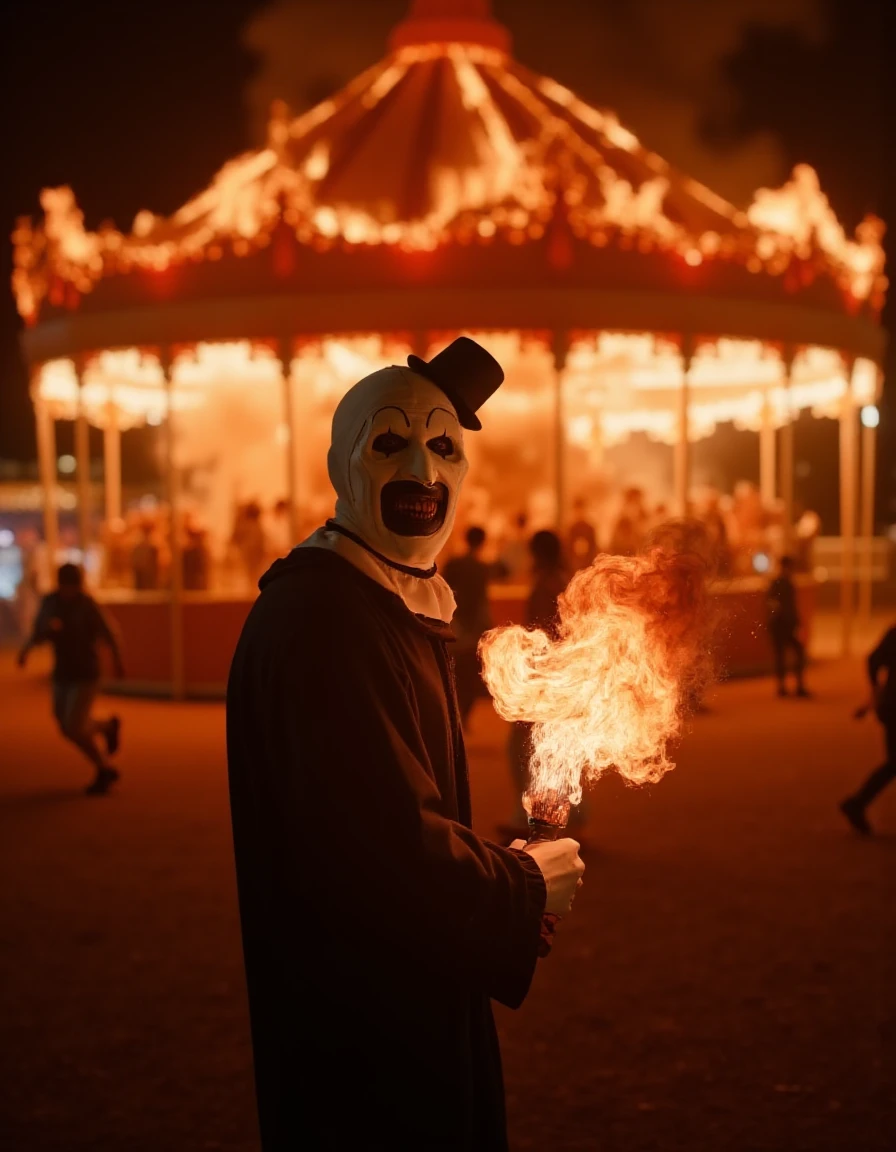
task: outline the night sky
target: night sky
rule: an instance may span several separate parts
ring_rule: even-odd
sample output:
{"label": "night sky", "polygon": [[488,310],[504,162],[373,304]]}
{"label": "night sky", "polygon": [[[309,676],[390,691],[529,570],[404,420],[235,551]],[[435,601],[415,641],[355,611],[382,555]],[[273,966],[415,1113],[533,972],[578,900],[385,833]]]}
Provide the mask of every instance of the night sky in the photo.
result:
{"label": "night sky", "polygon": [[[216,0],[121,4],[14,3],[5,8],[3,41],[14,49],[6,66],[4,173],[0,186],[0,222],[8,235],[17,216],[38,213],[38,190],[47,185],[71,184],[91,228],[108,218],[126,230],[141,207],[167,215],[205,185],[224,160],[257,143],[271,97],[284,96],[296,111],[323,97],[383,54],[389,30],[409,7],[405,0]],[[648,146],[736,202],[745,203],[756,186],[783,183],[795,162],[813,164],[839,217],[850,231],[868,210],[896,222],[896,199],[885,144],[891,108],[884,84],[884,62],[896,58],[887,40],[887,3],[865,0],[495,0],[495,14],[512,29],[518,59],[570,86],[592,103],[611,107]],[[18,323],[10,291],[11,250],[2,246],[0,328],[0,458],[31,459],[35,451],[31,411],[17,341]],[[885,404],[881,485],[885,517],[896,519],[893,419]],[[896,292],[884,317],[892,331],[896,314]],[[888,267],[896,267],[896,237],[889,237]]]}

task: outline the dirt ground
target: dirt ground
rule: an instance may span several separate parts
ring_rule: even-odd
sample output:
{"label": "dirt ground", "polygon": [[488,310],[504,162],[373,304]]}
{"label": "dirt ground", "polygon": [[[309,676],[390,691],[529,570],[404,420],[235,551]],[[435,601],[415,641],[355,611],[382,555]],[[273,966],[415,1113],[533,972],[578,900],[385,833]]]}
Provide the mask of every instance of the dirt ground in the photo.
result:
{"label": "dirt ground", "polygon": [[[878,836],[864,841],[846,829],[835,803],[881,756],[877,726],[849,719],[863,686],[860,661],[824,663],[812,672],[815,700],[777,700],[765,679],[718,687],[684,739],[676,771],[650,790],[625,789],[617,779],[604,779],[590,797],[586,885],[521,1011],[500,1011],[513,1148],[570,1152],[892,1152],[896,1147],[896,1097],[894,1093],[896,787],[873,810]],[[88,771],[48,723],[48,699],[38,659],[25,676],[0,655],[0,1146],[13,1152],[191,1152],[209,1149],[246,1152],[257,1148],[249,1044],[228,817],[222,705],[116,701],[125,722],[121,786],[105,799],[83,797]],[[484,704],[475,714],[469,739],[478,828],[486,836],[511,807],[501,724]]]}

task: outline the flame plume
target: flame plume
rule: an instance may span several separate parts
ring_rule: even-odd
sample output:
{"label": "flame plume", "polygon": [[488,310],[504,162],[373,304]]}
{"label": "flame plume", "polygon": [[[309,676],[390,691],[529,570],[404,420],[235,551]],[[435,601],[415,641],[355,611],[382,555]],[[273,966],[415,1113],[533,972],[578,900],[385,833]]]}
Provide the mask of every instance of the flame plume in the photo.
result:
{"label": "flame plume", "polygon": [[514,625],[490,630],[479,643],[485,679],[499,714],[506,720],[532,722],[529,794],[525,799],[530,814],[545,816],[581,802],[582,786],[612,767],[632,783],[655,782],[673,767],[668,755],[668,745],[680,732],[683,718],[709,674],[709,613],[707,588],[710,572],[705,535],[699,525],[672,522],[657,530],[638,557],[599,556],[590,567],[577,573],[561,597],[555,635]]}

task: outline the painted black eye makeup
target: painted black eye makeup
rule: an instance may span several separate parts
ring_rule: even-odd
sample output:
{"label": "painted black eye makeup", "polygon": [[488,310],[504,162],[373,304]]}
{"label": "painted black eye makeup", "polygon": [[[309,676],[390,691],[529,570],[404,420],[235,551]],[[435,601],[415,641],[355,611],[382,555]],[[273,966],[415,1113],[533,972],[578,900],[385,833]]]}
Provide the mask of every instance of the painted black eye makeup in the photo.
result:
{"label": "painted black eye makeup", "polygon": [[427,447],[433,452],[443,458],[447,458],[454,454],[455,450],[454,442],[446,433],[431,439],[427,443]]}
{"label": "painted black eye makeup", "polygon": [[408,443],[407,439],[389,429],[389,430],[376,436],[372,444],[373,450],[383,454],[388,457],[401,451],[407,447]]}

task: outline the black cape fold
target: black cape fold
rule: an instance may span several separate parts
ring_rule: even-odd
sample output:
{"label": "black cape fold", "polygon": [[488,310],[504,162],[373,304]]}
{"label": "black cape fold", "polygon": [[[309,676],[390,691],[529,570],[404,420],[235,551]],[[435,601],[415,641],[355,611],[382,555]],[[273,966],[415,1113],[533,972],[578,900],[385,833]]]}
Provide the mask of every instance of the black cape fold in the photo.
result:
{"label": "black cape fold", "polygon": [[506,1149],[502,1072],[490,998],[515,1008],[523,1001],[533,976],[546,888],[539,868],[528,855],[490,843],[472,832],[467,766],[444,628],[414,617],[401,600],[336,554],[304,547],[272,566],[247,620],[232,663],[227,698],[227,743],[233,832],[263,1152],[298,1149]]}

